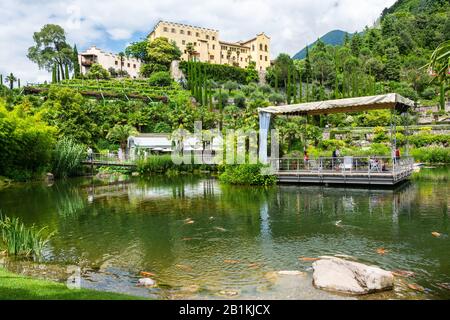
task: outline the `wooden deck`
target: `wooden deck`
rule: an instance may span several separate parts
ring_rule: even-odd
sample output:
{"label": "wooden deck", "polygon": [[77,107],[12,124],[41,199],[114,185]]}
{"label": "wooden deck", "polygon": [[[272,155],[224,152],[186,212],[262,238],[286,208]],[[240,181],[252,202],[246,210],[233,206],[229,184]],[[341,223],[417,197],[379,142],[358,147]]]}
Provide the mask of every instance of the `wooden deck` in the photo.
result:
{"label": "wooden deck", "polygon": [[413,171],[413,158],[404,158],[393,161],[385,157],[376,157],[371,158],[365,157],[346,157],[346,159],[338,159],[324,158],[313,160],[304,161],[299,159],[278,159],[272,162],[272,167],[279,183],[291,183],[306,184],[308,183],[330,185],[362,185],[393,186],[403,181],[408,180]]}

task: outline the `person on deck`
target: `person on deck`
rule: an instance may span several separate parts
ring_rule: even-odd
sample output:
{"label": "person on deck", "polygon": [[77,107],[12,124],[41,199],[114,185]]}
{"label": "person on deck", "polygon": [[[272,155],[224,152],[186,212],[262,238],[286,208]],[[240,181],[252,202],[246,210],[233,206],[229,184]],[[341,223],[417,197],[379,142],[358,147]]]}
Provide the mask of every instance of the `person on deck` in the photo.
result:
{"label": "person on deck", "polygon": [[91,147],[88,147],[87,152],[89,162],[90,161],[94,160],[93,159],[93,151]]}
{"label": "person on deck", "polygon": [[396,161],[399,161],[400,159],[400,150],[398,146],[395,151],[395,155]]}
{"label": "person on deck", "polygon": [[309,157],[307,151],[304,151],[304,161],[305,163],[309,161]]}

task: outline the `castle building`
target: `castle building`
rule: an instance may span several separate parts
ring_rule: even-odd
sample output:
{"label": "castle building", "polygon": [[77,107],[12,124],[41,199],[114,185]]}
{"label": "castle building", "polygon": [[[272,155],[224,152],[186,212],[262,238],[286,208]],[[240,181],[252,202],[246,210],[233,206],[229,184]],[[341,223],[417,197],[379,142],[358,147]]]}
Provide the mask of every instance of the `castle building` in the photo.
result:
{"label": "castle building", "polygon": [[131,78],[138,78],[141,65],[141,62],[137,59],[133,58],[123,57],[123,59],[118,55],[111,53],[105,52],[94,46],[81,53],[78,57],[80,66],[80,70],[82,74],[86,74],[94,63],[98,63],[104,68],[108,70],[113,69],[117,72],[121,70],[127,72]]}
{"label": "castle building", "polygon": [[270,37],[263,33],[258,34],[253,38],[247,41],[229,42],[221,41],[218,30],[192,26],[184,24],[163,21],[159,21],[149,35],[149,39],[153,40],[160,37],[164,37],[176,43],[182,54],[181,59],[186,61],[190,59],[202,62],[207,62],[215,64],[225,64],[237,66],[244,68],[253,60],[256,64],[257,71],[265,71],[270,65]]}

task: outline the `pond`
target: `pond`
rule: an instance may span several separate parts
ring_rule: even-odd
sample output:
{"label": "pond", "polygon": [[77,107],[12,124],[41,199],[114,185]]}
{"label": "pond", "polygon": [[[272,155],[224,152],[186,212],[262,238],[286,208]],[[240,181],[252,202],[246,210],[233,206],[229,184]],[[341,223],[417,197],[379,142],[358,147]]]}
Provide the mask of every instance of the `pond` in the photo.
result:
{"label": "pond", "polygon": [[[439,284],[450,282],[449,194],[450,184],[447,178],[440,181],[414,181],[402,185],[395,189],[367,189],[312,186],[282,185],[270,188],[227,186],[210,177],[183,176],[175,177],[157,176],[148,178],[131,178],[103,180],[85,178],[58,181],[51,185],[35,183],[11,187],[0,191],[0,209],[5,215],[21,217],[26,224],[36,224],[57,232],[50,242],[43,259],[44,265],[55,265],[65,268],[70,265],[81,266],[83,287],[122,292],[162,299],[240,298],[244,299],[344,299],[349,297],[328,293],[314,288],[311,283],[311,261],[299,257],[316,257],[322,255],[348,255],[359,261],[377,265],[388,270],[405,270],[415,272],[414,278],[402,278],[394,291],[373,295],[369,298],[421,298],[450,299],[450,291]],[[151,272],[158,285],[154,288],[137,288],[136,284],[141,271]],[[3,261],[7,268],[18,272],[33,269],[20,261]],[[285,276],[275,273],[281,270],[298,270],[305,273],[298,276]],[[428,170],[429,174],[449,175],[449,168]],[[422,292],[407,289],[409,282],[425,287]],[[441,237],[433,237],[431,232],[440,232]]]}

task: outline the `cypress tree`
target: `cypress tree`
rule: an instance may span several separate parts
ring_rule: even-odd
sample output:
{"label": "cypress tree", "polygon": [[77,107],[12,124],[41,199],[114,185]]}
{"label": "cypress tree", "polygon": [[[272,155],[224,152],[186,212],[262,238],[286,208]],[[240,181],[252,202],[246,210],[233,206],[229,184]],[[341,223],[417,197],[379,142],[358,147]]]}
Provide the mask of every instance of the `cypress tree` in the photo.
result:
{"label": "cypress tree", "polygon": [[291,102],[291,87],[290,83],[291,77],[290,73],[290,68],[288,68],[287,73],[287,84],[285,85],[286,89],[287,103],[288,104],[292,103]]}
{"label": "cypress tree", "polygon": [[303,94],[302,89],[302,74],[300,70],[299,77],[299,101],[301,104],[303,96],[302,92]]}
{"label": "cypress tree", "polygon": [[69,73],[69,69],[67,64],[65,64],[65,79],[70,79]]}
{"label": "cypress tree", "polygon": [[52,82],[54,85],[57,81],[56,68],[57,67],[53,66],[52,75]]}
{"label": "cypress tree", "polygon": [[80,67],[78,59],[78,52],[76,44],[74,45],[73,56],[72,60],[74,71],[73,77],[75,78],[79,78],[80,76]]}
{"label": "cypress tree", "polygon": [[18,88],[22,87],[21,86],[20,79],[18,79]]}
{"label": "cypress tree", "polygon": [[0,86],[3,85],[3,76],[4,75],[0,74]]}
{"label": "cypress tree", "polygon": [[60,71],[59,67],[56,67],[57,71],[57,82],[58,84],[61,80]]}

